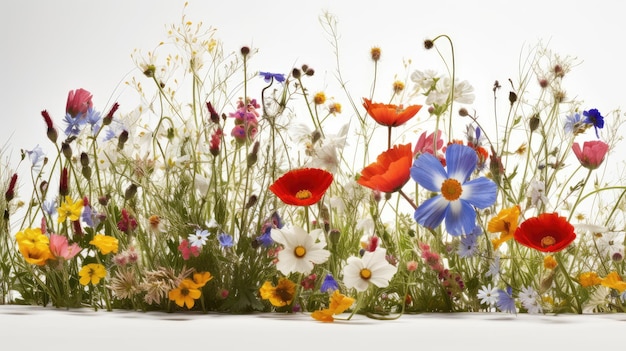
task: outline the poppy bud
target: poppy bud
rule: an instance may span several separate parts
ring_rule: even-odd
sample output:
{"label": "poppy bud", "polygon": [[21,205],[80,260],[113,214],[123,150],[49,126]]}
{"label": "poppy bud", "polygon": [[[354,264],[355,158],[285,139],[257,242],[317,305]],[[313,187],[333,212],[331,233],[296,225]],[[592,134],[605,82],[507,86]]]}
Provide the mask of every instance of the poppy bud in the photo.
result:
{"label": "poppy bud", "polygon": [[84,179],[91,180],[92,170],[90,166],[84,166],[81,170],[82,175],[86,178]]}
{"label": "poppy bud", "polygon": [[63,154],[68,160],[71,159],[72,155],[72,150],[70,146],[67,142],[63,142],[61,148]]}
{"label": "poppy bud", "polygon": [[47,127],[47,137],[54,143],[56,143],[58,136],[58,134],[56,130],[53,125],[52,120],[50,116],[46,110],[43,110],[41,113],[43,117]]}
{"label": "poppy bud", "polygon": [[428,50],[433,48],[434,44],[434,41],[433,41],[429,39],[428,39],[424,41],[424,48]]}
{"label": "poppy bud", "polygon": [[292,71],[292,76],[296,79],[300,78],[301,76],[301,71],[299,69],[295,68]]}
{"label": "poppy bud", "polygon": [[137,185],[133,183],[134,184],[129,185],[125,191],[124,196],[125,200],[128,200],[132,199],[135,195],[137,191]]}
{"label": "poppy bud", "polygon": [[85,167],[89,166],[89,157],[87,153],[86,152],[82,152],[80,156],[80,162],[83,167]]}
{"label": "poppy bud", "polygon": [[509,101],[512,106],[517,100],[517,96],[515,92],[511,91],[509,93]]}
{"label": "poppy bud", "polygon": [[245,203],[245,208],[247,209],[255,205],[258,199],[259,198],[255,195],[251,195],[248,200],[246,204]]}
{"label": "poppy bud", "polygon": [[529,127],[531,132],[533,132],[538,128],[540,121],[538,114],[535,114],[530,118],[529,123]]}
{"label": "poppy bud", "polygon": [[241,54],[245,57],[246,56],[250,53],[250,48],[246,46],[244,46],[240,49]]}
{"label": "poppy bud", "polygon": [[125,130],[119,135],[118,140],[118,147],[117,145],[118,150],[122,150],[126,141],[128,140],[128,131]]}

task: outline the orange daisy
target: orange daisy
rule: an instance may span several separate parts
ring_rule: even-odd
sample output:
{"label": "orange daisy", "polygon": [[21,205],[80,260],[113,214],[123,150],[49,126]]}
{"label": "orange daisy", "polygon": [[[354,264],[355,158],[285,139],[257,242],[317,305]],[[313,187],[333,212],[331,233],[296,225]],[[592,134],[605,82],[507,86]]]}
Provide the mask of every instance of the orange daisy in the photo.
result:
{"label": "orange daisy", "polygon": [[289,205],[304,206],[312,205],[320,201],[322,197],[333,181],[333,175],[329,172],[321,169],[313,168],[304,168],[290,171],[285,174],[273,183],[269,188],[280,200]]}
{"label": "orange daisy", "polygon": [[375,162],[369,165],[363,169],[357,182],[362,185],[371,189],[383,192],[390,193],[400,190],[410,178],[410,171],[413,161],[413,156],[411,144],[397,145],[390,149],[380,154]]}
{"label": "orange daisy", "polygon": [[363,106],[366,108],[367,112],[375,121],[381,125],[391,127],[399,126],[405,123],[418,113],[422,106],[423,105],[410,105],[405,108],[401,105],[377,103],[372,103],[370,99],[364,98]]}

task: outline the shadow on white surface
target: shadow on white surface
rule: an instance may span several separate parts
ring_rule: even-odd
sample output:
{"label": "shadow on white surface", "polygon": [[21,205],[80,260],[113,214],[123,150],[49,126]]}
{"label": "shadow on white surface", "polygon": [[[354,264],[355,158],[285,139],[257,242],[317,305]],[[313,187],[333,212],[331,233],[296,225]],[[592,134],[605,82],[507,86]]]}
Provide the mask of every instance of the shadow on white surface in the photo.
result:
{"label": "shadow on white surface", "polygon": [[77,309],[69,310],[29,306],[3,305],[0,309],[0,334],[3,345],[27,345],[48,350],[100,350],[146,348],[157,350],[194,348],[205,349],[225,348],[235,350],[333,350],[337,349],[364,350],[399,348],[426,350],[434,347],[446,350],[466,349],[475,350],[553,350],[598,348],[603,346],[617,347],[626,322],[626,314],[560,315],[541,315],[490,313],[462,313],[405,315],[396,320],[381,321],[357,315],[349,321],[338,320],[333,323],[316,322],[308,314],[251,314],[247,315],[183,313],[116,311],[112,312]]}

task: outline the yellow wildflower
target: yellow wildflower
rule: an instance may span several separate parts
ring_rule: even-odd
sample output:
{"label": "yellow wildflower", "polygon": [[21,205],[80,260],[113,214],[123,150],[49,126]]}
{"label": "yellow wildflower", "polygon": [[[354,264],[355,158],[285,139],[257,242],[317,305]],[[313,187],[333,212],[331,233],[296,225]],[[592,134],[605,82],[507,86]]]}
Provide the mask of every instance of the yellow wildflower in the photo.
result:
{"label": "yellow wildflower", "polygon": [[111,253],[111,252],[116,253],[118,252],[118,239],[111,236],[107,236],[102,234],[96,234],[92,240],[88,243],[97,247],[101,253],[105,255]]}
{"label": "yellow wildflower", "polygon": [[280,278],[277,285],[275,287],[270,281],[266,281],[260,289],[259,291],[262,298],[270,301],[273,306],[280,307],[285,306],[291,304],[295,294],[295,283],[286,278]]}
{"label": "yellow wildflower", "polygon": [[82,267],[79,273],[80,278],[79,280],[80,284],[85,285],[91,284],[96,285],[106,276],[106,271],[105,267],[101,264],[94,263],[90,263]]}
{"label": "yellow wildflower", "polygon": [[601,285],[614,289],[618,290],[620,294],[626,290],[626,281],[625,283],[617,272],[613,271],[613,272],[609,273],[605,278],[601,280]]}
{"label": "yellow wildflower", "polygon": [[192,280],[187,278],[187,279],[182,280],[178,287],[170,291],[168,295],[169,299],[175,302],[178,306],[182,307],[186,305],[188,309],[193,308],[196,299],[200,298],[202,292],[198,289],[198,285]]}
{"label": "yellow wildflower", "polygon": [[58,223],[64,222],[68,218],[72,221],[77,221],[80,217],[82,211],[83,205],[83,201],[84,200],[80,199],[74,202],[70,196],[65,196],[65,200],[57,210],[58,212]]}

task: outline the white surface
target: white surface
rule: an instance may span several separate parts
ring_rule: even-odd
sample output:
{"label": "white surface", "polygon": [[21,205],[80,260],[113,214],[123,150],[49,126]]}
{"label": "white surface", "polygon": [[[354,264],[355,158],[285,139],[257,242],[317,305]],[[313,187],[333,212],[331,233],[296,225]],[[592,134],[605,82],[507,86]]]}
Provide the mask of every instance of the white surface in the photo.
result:
{"label": "white surface", "polygon": [[626,320],[626,314],[564,315],[512,315],[500,313],[462,313],[406,315],[396,320],[384,321],[370,319],[357,315],[352,320],[321,323],[304,314],[269,314],[235,315],[174,313],[149,313],[122,311],[106,312],[86,309],[70,310],[26,306],[0,305],[0,345],[8,345],[49,350],[130,350],[138,348],[148,350],[212,350],[216,349],[235,350],[388,350],[393,349],[420,350],[584,350],[620,347]]}

